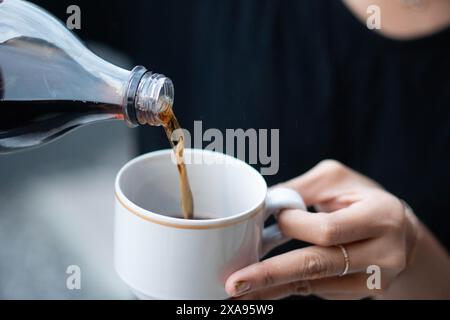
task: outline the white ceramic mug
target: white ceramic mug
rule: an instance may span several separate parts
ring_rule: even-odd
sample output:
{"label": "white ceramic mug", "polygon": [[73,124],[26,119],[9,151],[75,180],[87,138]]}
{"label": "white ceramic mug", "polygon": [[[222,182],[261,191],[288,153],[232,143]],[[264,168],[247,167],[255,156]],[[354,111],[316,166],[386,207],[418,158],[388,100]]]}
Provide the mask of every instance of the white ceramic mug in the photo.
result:
{"label": "white ceramic mug", "polygon": [[119,275],[139,298],[172,299],[224,299],[228,297],[224,288],[225,281],[230,274],[239,269],[256,262],[271,249],[285,241],[276,225],[264,229],[264,222],[267,217],[278,212],[284,208],[306,209],[301,196],[291,189],[279,188],[267,192],[267,186],[263,177],[254,169],[242,161],[224,154],[204,150],[186,149],[184,158],[201,157],[203,164],[187,164],[187,170],[194,198],[195,214],[197,218],[209,218],[204,220],[188,220],[172,217],[181,214],[177,168],[171,159],[172,150],[164,150],[145,154],[127,163],[118,173],[115,184],[116,199],[115,220],[115,266]]}

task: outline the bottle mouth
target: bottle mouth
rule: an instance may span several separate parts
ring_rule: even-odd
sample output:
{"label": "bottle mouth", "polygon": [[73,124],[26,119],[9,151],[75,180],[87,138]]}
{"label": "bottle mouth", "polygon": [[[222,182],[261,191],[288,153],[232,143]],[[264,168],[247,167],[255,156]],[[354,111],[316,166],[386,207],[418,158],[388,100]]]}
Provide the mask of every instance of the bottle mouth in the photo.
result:
{"label": "bottle mouth", "polygon": [[172,81],[168,78],[161,74],[148,72],[143,75],[138,87],[135,104],[137,120],[140,125],[149,124],[147,125],[158,126],[163,125],[165,120],[163,116],[169,108],[172,108],[174,97],[174,89]]}
{"label": "bottle mouth", "polygon": [[172,81],[168,78],[161,74],[153,73],[149,71],[143,66],[136,66],[132,71],[128,85],[124,105],[125,120],[129,126],[134,127],[141,125],[147,125],[158,126],[163,125],[165,120],[164,116],[167,115],[167,111],[172,108],[174,97],[174,87]]}

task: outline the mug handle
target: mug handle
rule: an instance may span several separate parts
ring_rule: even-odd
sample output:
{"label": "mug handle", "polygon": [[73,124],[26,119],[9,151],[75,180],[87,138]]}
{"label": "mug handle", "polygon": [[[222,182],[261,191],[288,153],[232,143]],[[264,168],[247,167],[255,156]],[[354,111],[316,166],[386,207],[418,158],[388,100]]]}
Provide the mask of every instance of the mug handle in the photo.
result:
{"label": "mug handle", "polygon": [[[292,189],[282,187],[278,187],[269,191],[266,198],[266,207],[264,215],[264,221],[272,215],[276,217],[279,212],[284,209],[300,209],[306,211],[306,207],[303,199],[298,192]],[[262,256],[266,255],[271,250],[289,240],[289,239],[282,234],[277,224],[274,224],[263,229],[262,251]]]}

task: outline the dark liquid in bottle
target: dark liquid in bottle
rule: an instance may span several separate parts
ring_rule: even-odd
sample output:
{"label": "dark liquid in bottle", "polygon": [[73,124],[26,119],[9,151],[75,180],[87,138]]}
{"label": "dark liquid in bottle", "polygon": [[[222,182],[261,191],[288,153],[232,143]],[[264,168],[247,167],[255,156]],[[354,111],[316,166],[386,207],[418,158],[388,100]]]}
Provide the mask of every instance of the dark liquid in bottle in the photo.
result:
{"label": "dark liquid in bottle", "polygon": [[97,102],[83,101],[41,100],[35,101],[0,101],[0,153],[5,153],[42,144],[52,140],[84,124],[97,120],[104,120],[113,118],[122,119],[121,106],[110,105]]}
{"label": "dark liquid in bottle", "polygon": [[106,84],[100,79],[94,76],[81,66],[62,50],[42,40],[25,37],[18,37],[0,44],[0,153],[5,153],[35,146],[48,142],[81,125],[97,120],[114,119],[122,119],[122,107],[118,104],[112,103],[107,96]]}

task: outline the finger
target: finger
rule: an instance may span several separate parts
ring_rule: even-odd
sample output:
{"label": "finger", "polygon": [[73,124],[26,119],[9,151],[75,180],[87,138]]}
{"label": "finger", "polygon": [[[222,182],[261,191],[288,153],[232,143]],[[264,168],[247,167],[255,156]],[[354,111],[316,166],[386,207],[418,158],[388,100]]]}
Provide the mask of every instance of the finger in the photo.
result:
{"label": "finger", "polygon": [[357,185],[360,187],[379,187],[375,182],[340,163],[334,160],[324,160],[302,175],[281,184],[286,187],[291,188],[299,192],[302,196],[307,206],[315,205],[324,202],[328,202],[342,194],[342,191],[347,189],[351,190]]}
{"label": "finger", "polygon": [[323,161],[305,173],[295,178],[283,183],[283,186],[291,188],[299,192],[302,196],[307,206],[313,205],[330,200],[335,194],[335,185],[338,180],[338,175],[342,176],[343,168],[333,161]]}
{"label": "finger", "polygon": [[358,201],[362,200],[362,195],[360,194],[351,193],[347,193],[338,196],[328,201],[325,201],[314,205],[314,208],[319,212],[331,212],[339,210],[347,207]]}
{"label": "finger", "polygon": [[358,294],[353,293],[349,294],[345,293],[325,293],[327,294],[316,295],[319,297],[328,300],[359,300],[365,298],[367,297],[363,297]]}
{"label": "finger", "polygon": [[351,274],[341,277],[332,277],[315,280],[310,282],[310,292],[313,294],[324,297],[333,297],[335,298],[341,296],[345,299],[349,298],[354,299],[359,299],[377,295],[376,294],[381,290],[374,289],[370,289],[367,283],[369,275],[365,273],[354,273],[356,274]]}
{"label": "finger", "polygon": [[235,300],[272,300],[281,299],[293,295],[297,295],[306,296],[311,294],[310,287],[308,279],[303,281],[298,281],[280,285],[267,288],[251,292],[232,299]]}
{"label": "finger", "polygon": [[368,275],[363,273],[358,273],[356,274],[352,274],[341,277],[333,277],[314,280],[304,280],[296,281],[255,291],[243,295],[235,299],[244,300],[268,300],[279,299],[293,295],[299,295],[304,296],[311,295],[315,295],[329,299],[359,299],[371,296],[376,295],[376,290],[370,290],[366,284]]}
{"label": "finger", "polygon": [[[343,253],[339,247],[322,247],[312,246],[310,247],[296,250],[274,257],[270,258],[244,268],[232,274],[226,281],[225,288],[230,296],[239,296],[245,293],[292,282],[302,280],[312,280],[327,277],[340,275],[344,270],[346,265]],[[350,260],[348,272],[350,273],[365,270],[367,258],[367,254],[364,249],[364,242],[346,246],[346,250]]]}
{"label": "finger", "polygon": [[363,201],[355,203],[349,207],[336,211],[330,214],[324,213],[313,214],[300,210],[294,210],[290,209],[281,211],[277,218],[279,227],[283,234],[289,237],[315,244],[323,246],[330,246],[358,241],[375,237],[382,232],[382,224],[380,224],[373,212],[377,210],[370,202],[371,201]]}

